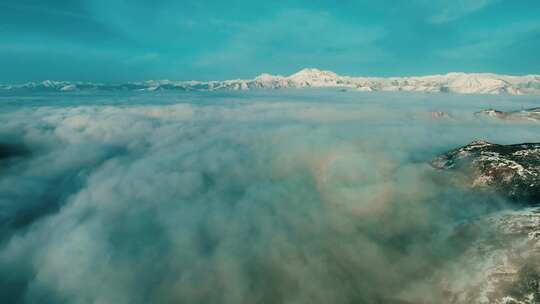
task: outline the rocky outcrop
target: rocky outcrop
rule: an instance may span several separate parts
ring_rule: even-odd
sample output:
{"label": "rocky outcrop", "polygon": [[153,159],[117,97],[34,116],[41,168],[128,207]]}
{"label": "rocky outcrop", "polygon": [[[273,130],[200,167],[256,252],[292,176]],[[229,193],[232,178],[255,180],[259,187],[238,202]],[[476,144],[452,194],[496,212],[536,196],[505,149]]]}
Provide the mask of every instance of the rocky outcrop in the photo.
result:
{"label": "rocky outcrop", "polygon": [[466,146],[453,150],[438,157],[431,161],[431,165],[437,169],[457,171],[463,173],[463,181],[471,187],[496,192],[513,201],[520,203],[533,204],[540,203],[540,143],[526,143],[511,145],[504,145],[494,144],[484,141],[474,141]]}
{"label": "rocky outcrop", "polygon": [[[457,226],[453,234],[456,238],[465,235],[476,235],[475,240],[462,254],[458,260],[452,262],[439,272],[433,280],[440,282],[447,303],[476,303],[527,304],[540,303],[540,210],[539,206],[523,208],[518,203],[533,205],[540,203],[540,143],[525,143],[509,145],[501,145],[479,140],[442,154],[430,162],[433,167],[447,172],[451,172],[466,186],[476,189],[495,192],[517,203],[518,209],[500,211],[475,220],[465,222]],[[482,114],[492,117],[502,118],[510,114],[490,109]],[[456,271],[460,269],[468,269],[466,273]]]}
{"label": "rocky outcrop", "polygon": [[452,118],[452,116],[446,112],[440,111],[431,111],[430,114],[431,118],[436,120],[441,119],[448,119]]}
{"label": "rocky outcrop", "polygon": [[491,117],[511,121],[531,121],[540,122],[540,106],[535,108],[525,109],[518,111],[508,111],[506,112],[493,109],[488,109],[481,111],[475,113],[475,116],[480,117]]}

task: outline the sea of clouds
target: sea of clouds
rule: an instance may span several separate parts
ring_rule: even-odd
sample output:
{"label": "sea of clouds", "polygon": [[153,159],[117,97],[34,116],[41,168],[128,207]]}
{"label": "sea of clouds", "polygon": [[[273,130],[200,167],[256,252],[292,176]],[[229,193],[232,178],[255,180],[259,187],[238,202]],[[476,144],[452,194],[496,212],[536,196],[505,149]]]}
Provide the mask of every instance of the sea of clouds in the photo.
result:
{"label": "sea of clouds", "polygon": [[[438,154],[479,138],[498,143],[539,142],[540,123],[507,122],[475,117],[473,112],[490,107],[508,111],[535,105],[535,97],[341,92],[333,90],[295,90],[228,93],[141,93],[17,95],[0,95],[0,298],[7,303],[369,303],[437,302],[444,298],[445,291],[436,279],[463,280],[468,276],[467,269],[455,269],[445,277],[444,270],[485,231],[455,234],[459,224],[506,206],[503,199],[471,192],[451,180],[425,163]],[[445,111],[448,116],[431,115],[435,111]]]}

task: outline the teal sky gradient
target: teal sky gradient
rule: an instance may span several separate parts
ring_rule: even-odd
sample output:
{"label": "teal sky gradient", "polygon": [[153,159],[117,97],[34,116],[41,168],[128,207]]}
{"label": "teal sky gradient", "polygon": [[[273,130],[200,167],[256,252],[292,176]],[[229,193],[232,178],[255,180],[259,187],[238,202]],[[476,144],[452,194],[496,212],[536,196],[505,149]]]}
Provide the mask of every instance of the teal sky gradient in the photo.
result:
{"label": "teal sky gradient", "polygon": [[151,79],[204,80],[214,79],[251,78],[262,72],[286,75],[305,67],[316,67],[347,75],[398,76],[444,73],[454,71],[517,74],[540,74],[540,0],[464,0],[326,1],[320,0],[300,1],[258,1],[238,0],[228,1],[186,0],[182,1],[102,0],[1,0],[0,8],[0,82],[17,82],[48,79],[116,82]]}

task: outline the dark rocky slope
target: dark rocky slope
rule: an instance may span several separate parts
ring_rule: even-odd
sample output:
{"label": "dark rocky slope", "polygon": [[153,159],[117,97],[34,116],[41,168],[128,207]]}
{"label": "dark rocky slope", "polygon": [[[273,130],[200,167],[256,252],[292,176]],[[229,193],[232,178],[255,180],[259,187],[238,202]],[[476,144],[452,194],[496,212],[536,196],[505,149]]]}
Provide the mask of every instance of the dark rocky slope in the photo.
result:
{"label": "dark rocky slope", "polygon": [[528,204],[535,204],[540,203],[540,143],[526,143],[511,145],[504,145],[494,144],[484,141],[475,141],[467,145],[448,152],[431,161],[431,165],[437,169],[458,171],[464,173],[463,181],[472,187],[496,192],[513,201]]}
{"label": "dark rocky slope", "polygon": [[[456,232],[457,237],[460,230],[487,232],[462,254],[461,258],[444,268],[435,280],[442,283],[441,289],[445,291],[448,303],[473,303],[526,304],[540,303],[540,207],[500,211],[461,226]],[[459,180],[469,187],[487,191],[493,191],[515,202],[531,205],[540,203],[540,143],[526,143],[511,145],[494,144],[484,141],[475,141],[467,145],[450,151],[432,160],[431,165],[438,169],[455,173]],[[467,273],[456,272],[455,269],[470,269]]]}

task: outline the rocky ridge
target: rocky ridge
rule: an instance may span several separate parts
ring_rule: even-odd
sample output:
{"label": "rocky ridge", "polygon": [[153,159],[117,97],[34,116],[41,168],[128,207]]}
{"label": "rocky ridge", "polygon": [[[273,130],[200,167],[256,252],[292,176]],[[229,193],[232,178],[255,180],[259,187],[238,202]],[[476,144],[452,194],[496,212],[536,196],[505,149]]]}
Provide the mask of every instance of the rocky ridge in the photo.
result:
{"label": "rocky ridge", "polygon": [[[475,242],[463,252],[460,258],[441,270],[440,276],[434,279],[439,281],[449,303],[471,303],[526,304],[540,303],[540,207],[536,206],[523,208],[523,205],[537,205],[540,201],[540,143],[525,143],[510,145],[501,145],[479,140],[443,154],[431,161],[431,165],[436,169],[457,173],[464,185],[484,191],[492,191],[514,202],[515,209],[499,211],[481,218],[459,225],[454,233],[455,237],[465,234],[477,235]],[[455,269],[468,269],[467,274],[456,272]]]}
{"label": "rocky ridge", "polygon": [[524,109],[517,111],[501,111],[494,109],[488,109],[474,113],[478,117],[484,117],[495,118],[503,120],[514,121],[529,121],[540,122],[540,107],[534,107],[536,108]]}
{"label": "rocky ridge", "polygon": [[501,145],[479,140],[444,154],[431,161],[431,165],[437,169],[463,172],[465,178],[464,182],[474,188],[478,188],[490,191],[492,190],[513,201],[533,204],[540,203],[540,143],[526,143],[511,145]]}

